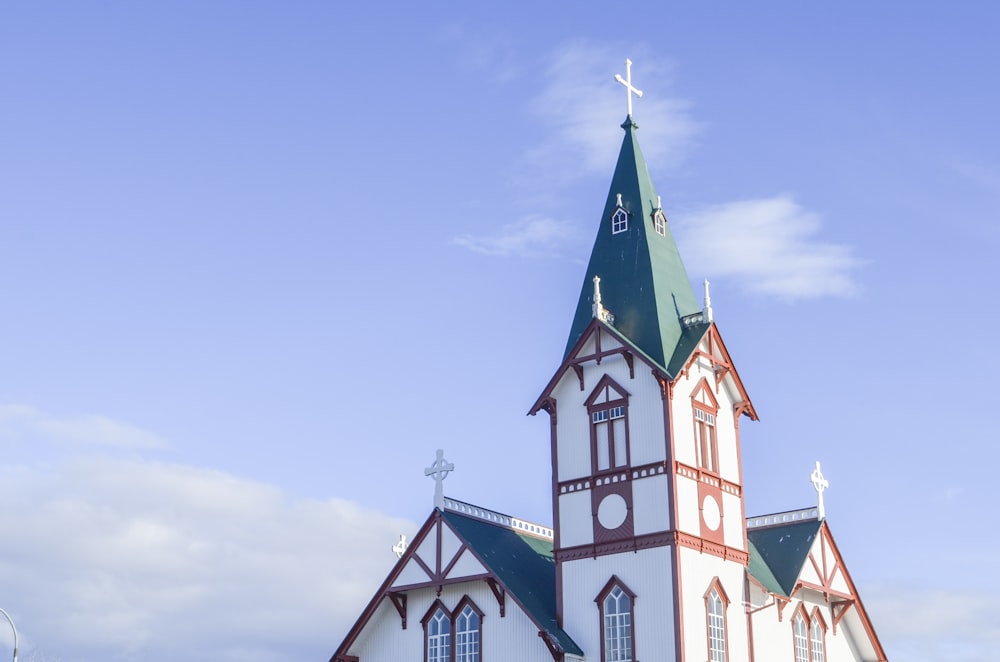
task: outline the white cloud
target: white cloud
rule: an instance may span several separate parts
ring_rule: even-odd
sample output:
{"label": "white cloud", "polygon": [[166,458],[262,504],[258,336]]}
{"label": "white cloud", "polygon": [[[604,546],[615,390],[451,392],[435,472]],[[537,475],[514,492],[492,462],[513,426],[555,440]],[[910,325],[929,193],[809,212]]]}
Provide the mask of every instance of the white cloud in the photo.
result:
{"label": "white cloud", "polygon": [[0,467],[0,531],[0,592],[22,635],[22,651],[37,649],[64,662],[89,659],[204,660],[248,660],[327,659],[395,560],[389,549],[400,533],[413,534],[416,524],[367,510],[345,499],[313,500],[291,498],[275,487],[193,467],[133,460],[79,459],[48,468]]}
{"label": "white cloud", "polygon": [[560,256],[583,238],[574,224],[541,216],[530,216],[504,226],[492,235],[484,236],[464,235],[454,238],[452,242],[475,252],[497,256],[544,257]]}
{"label": "white cloud", "polygon": [[869,589],[865,597],[866,604],[877,627],[880,638],[890,658],[908,659],[912,662],[936,662],[940,660],[959,662],[987,662],[995,659],[997,648],[1000,644],[1000,625],[991,609],[995,598],[986,591],[929,589],[894,586]]}
{"label": "white cloud", "polygon": [[[623,134],[617,127],[627,115],[625,89],[613,80],[615,72],[625,74],[623,50],[581,42],[564,45],[549,55],[551,62],[545,73],[546,86],[532,104],[534,111],[554,126],[554,137],[531,152],[528,158],[548,168],[555,159],[563,162],[566,169],[578,171],[581,167],[604,174],[614,162]],[[689,113],[689,102],[670,96],[671,66],[647,53],[633,53],[633,84],[643,90],[644,96],[634,101],[633,117],[640,126],[644,156],[650,164],[667,166],[676,165],[687,153],[698,126]]]}
{"label": "white cloud", "polygon": [[35,442],[42,441],[132,449],[162,449],[170,446],[167,442],[154,434],[134,426],[99,415],[89,415],[72,418],[56,418],[24,405],[0,405],[0,439],[5,438]]}
{"label": "white cloud", "polygon": [[769,198],[739,201],[715,206],[681,216],[677,219],[676,230],[681,251],[691,275],[711,279],[728,279],[752,294],[775,297],[790,301],[831,296],[851,296],[858,290],[854,274],[864,262],[854,256],[851,246],[823,242],[818,236],[822,222],[818,215],[803,208],[788,196]]}

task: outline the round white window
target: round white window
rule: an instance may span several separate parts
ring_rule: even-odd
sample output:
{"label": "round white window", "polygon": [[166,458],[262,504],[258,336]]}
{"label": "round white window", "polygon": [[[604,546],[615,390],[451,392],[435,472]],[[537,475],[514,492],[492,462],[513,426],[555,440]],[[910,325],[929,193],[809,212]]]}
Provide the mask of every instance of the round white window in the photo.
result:
{"label": "round white window", "polygon": [[627,516],[627,505],[625,500],[622,496],[615,494],[609,494],[600,503],[598,509],[598,520],[603,528],[610,530],[616,529],[623,524]]}

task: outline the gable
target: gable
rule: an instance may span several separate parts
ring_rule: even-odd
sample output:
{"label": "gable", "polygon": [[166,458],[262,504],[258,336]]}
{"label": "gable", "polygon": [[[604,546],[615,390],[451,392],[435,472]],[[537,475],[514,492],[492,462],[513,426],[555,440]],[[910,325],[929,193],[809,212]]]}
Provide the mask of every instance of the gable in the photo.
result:
{"label": "gable", "polygon": [[731,399],[736,405],[738,414],[745,414],[753,420],[757,420],[757,415],[746,390],[714,322],[691,329],[690,344],[682,343],[678,345],[678,352],[667,371],[676,379],[692,370],[698,360],[715,374],[713,387],[717,390],[722,387],[727,390]]}

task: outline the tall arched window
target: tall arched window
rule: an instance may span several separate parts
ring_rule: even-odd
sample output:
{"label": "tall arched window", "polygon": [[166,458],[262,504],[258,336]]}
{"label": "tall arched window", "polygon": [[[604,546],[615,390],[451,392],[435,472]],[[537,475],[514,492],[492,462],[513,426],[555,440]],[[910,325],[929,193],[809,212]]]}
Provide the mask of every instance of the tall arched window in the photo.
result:
{"label": "tall arched window", "polygon": [[602,662],[633,662],[634,646],[633,613],[635,594],[614,575],[596,599],[599,607],[602,632]]}
{"label": "tall arched window", "polygon": [[825,662],[825,625],[817,609],[813,612],[813,616],[811,620],[810,632],[811,662]]}
{"label": "tall arched window", "polygon": [[795,662],[809,662],[809,644],[808,627],[806,619],[801,610],[796,612],[793,623]]}
{"label": "tall arched window", "polygon": [[728,649],[725,610],[730,602],[717,577],[705,595],[709,658],[710,662],[726,662]]}
{"label": "tall arched window", "polygon": [[472,603],[466,599],[460,604],[455,617],[455,662],[480,662],[481,615]]}
{"label": "tall arched window", "polygon": [[440,601],[436,601],[422,621],[425,630],[426,662],[451,662],[451,636],[452,628],[451,617]]}

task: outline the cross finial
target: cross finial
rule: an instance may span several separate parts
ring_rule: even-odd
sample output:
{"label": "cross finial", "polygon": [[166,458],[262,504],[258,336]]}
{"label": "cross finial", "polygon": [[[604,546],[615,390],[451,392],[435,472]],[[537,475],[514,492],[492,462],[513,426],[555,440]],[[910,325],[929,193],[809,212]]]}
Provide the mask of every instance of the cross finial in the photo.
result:
{"label": "cross finial", "polygon": [[619,74],[615,74],[615,80],[627,88],[627,101],[628,117],[632,116],[632,93],[641,98],[643,94],[642,91],[632,85],[631,76],[631,69],[632,61],[627,58],[625,62],[626,64],[626,77],[624,78]]}
{"label": "cross finial", "polygon": [[829,487],[829,483],[822,474],[819,461],[817,461],[815,467],[810,477],[813,485],[818,494],[818,507],[817,505],[818,516],[820,520],[825,519],[825,511],[823,497],[823,491]]}
{"label": "cross finial", "polygon": [[394,546],[393,544],[392,550],[395,554],[397,559],[401,558],[405,552],[408,546],[405,534],[400,534],[400,538],[398,542]]}
{"label": "cross finial", "polygon": [[436,457],[435,461],[430,467],[425,469],[425,476],[432,476],[435,481],[435,508],[443,510],[444,506],[443,487],[443,481],[450,472],[454,470],[454,464],[447,462],[444,458],[442,449],[436,450]]}

